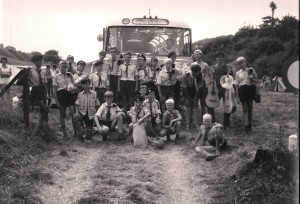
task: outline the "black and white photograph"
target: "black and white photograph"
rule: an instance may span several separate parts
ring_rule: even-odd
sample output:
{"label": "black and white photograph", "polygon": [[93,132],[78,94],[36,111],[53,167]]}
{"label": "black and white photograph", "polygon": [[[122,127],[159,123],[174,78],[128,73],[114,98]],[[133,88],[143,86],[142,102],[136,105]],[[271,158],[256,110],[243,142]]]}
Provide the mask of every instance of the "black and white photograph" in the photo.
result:
{"label": "black and white photograph", "polygon": [[299,0],[225,0],[146,1],[130,0],[126,1],[76,0],[0,0],[0,204],[299,204]]}

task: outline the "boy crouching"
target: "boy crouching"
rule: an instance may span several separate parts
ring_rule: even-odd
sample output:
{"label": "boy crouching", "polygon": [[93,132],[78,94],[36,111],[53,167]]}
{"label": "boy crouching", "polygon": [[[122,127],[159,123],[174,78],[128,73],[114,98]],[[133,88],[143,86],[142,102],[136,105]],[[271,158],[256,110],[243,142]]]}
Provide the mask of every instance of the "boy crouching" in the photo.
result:
{"label": "boy crouching", "polygon": [[[209,161],[220,155],[221,150],[224,150],[227,146],[227,141],[224,137],[223,129],[224,129],[223,125],[218,123],[216,123],[212,124],[212,116],[209,114],[205,114],[203,117],[203,125],[201,125],[200,129],[200,133],[195,142],[195,146],[201,139],[201,144],[195,148],[195,151],[201,155],[201,156],[205,157],[206,161]],[[217,152],[214,155],[213,152]]]}
{"label": "boy crouching", "polygon": [[122,133],[123,135],[123,128],[122,130],[123,122],[123,115],[124,115],[119,107],[114,103],[113,102],[114,98],[114,94],[110,91],[105,91],[104,96],[105,103],[102,104],[96,113],[94,119],[95,122],[97,127],[97,131],[102,135],[103,135],[103,141],[107,141],[107,136],[111,130],[115,130],[116,126],[118,127],[118,132],[122,138],[120,139],[124,139]]}
{"label": "boy crouching", "polygon": [[160,132],[160,136],[167,136],[167,141],[170,141],[170,135],[172,134],[176,134],[175,140],[175,144],[178,144],[179,135],[181,130],[181,125],[182,117],[179,111],[174,109],[174,101],[173,99],[169,99],[165,102],[167,110],[166,111],[163,115],[162,124],[162,129]]}
{"label": "boy crouching", "polygon": [[80,84],[82,85],[83,91],[78,93],[77,99],[76,99],[75,103],[75,107],[76,111],[74,117],[76,121],[76,126],[77,132],[82,141],[84,140],[83,130],[83,122],[85,125],[85,135],[86,139],[90,140],[92,136],[93,125],[94,117],[95,114],[97,109],[100,105],[96,92],[92,91],[91,92],[90,86],[91,80],[88,78],[86,78],[82,80]]}

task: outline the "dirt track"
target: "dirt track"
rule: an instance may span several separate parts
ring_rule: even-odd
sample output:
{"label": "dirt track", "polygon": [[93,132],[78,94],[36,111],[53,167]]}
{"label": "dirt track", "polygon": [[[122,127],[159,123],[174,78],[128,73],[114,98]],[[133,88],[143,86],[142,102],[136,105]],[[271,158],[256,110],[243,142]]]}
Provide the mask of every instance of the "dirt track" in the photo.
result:
{"label": "dirt track", "polygon": [[[179,204],[208,203],[210,195],[206,193],[207,186],[203,183],[199,184],[199,180],[192,179],[196,176],[204,176],[205,172],[200,169],[206,167],[191,163],[189,155],[183,155],[183,149],[181,145],[177,146],[172,143],[167,144],[163,150],[157,150],[150,148],[144,151],[133,148],[131,144],[123,144],[124,150],[122,150],[121,155],[117,155],[110,160],[103,155],[112,155],[115,151],[120,149],[122,146],[111,144],[106,145],[98,141],[95,141],[102,146],[94,145],[95,144],[85,146],[78,143],[74,143],[66,149],[53,151],[49,158],[39,164],[53,175],[53,185],[45,184],[40,187],[40,194],[38,195],[44,203],[85,203],[81,199],[85,199],[97,189],[96,183],[105,183],[104,179],[99,178],[99,172],[102,175],[109,175],[110,180],[117,179],[119,175],[116,170],[121,167],[115,168],[111,168],[111,163],[125,162],[124,158],[129,157],[127,163],[130,163],[133,155],[139,154],[144,152],[143,159],[137,165],[136,169],[132,164],[132,169],[127,169],[125,173],[122,177],[127,173],[131,174],[124,180],[120,179],[111,184],[111,191],[123,191],[117,195],[107,195],[103,202],[98,199],[95,203],[102,203],[110,201],[109,203],[116,203],[116,197],[119,197],[117,203],[133,203],[125,200],[126,194],[133,185],[137,173],[145,172],[149,175],[146,170],[156,169],[158,177],[153,183],[155,189],[162,189],[152,201],[143,200],[138,201],[131,197],[129,200],[135,203],[149,203]],[[116,182],[129,183],[124,186],[120,185],[114,186]],[[119,172],[124,173],[124,166]],[[145,178],[137,181],[143,183]],[[138,165],[143,165],[141,170]],[[134,186],[140,186],[137,182]],[[151,182],[146,179],[148,184]]]}

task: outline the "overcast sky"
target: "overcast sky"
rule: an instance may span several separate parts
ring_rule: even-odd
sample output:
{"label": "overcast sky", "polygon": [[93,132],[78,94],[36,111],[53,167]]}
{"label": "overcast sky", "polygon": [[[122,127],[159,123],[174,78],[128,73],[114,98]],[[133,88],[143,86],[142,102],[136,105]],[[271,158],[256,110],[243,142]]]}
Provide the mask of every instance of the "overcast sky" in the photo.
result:
{"label": "overcast sky", "polygon": [[[89,61],[97,59],[99,50],[102,49],[102,43],[97,41],[97,36],[110,21],[117,20],[127,17],[131,18],[148,16],[151,7],[151,15],[169,19],[179,19],[188,23],[192,29],[193,42],[203,39],[232,34],[238,31],[239,28],[245,25],[249,25],[256,26],[262,23],[262,17],[272,14],[269,5],[272,0],[183,0],[181,4],[180,1],[168,0],[149,0],[151,1],[134,0],[118,1],[108,0],[104,1],[100,0],[1,0],[0,9],[1,9],[0,24],[0,42],[6,46],[11,45],[24,52],[39,51],[43,53],[48,50],[53,49],[58,50],[60,55],[64,58],[70,54],[74,56],[76,61],[82,60]],[[299,4],[298,0],[274,0],[278,7],[275,11],[275,17],[281,18],[286,15],[289,14],[299,19]]]}

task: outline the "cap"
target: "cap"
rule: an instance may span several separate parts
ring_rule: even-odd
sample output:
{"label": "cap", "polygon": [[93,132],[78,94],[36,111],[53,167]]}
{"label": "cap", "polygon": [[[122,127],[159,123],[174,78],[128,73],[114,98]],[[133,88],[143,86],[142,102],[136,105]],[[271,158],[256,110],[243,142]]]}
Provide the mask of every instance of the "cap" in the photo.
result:
{"label": "cap", "polygon": [[43,60],[43,55],[41,54],[36,54],[32,56],[31,59],[32,62],[35,62]]}
{"label": "cap", "polygon": [[140,102],[144,101],[144,97],[140,95],[137,95],[134,99],[135,102]]}
{"label": "cap", "polygon": [[169,58],[174,55],[176,55],[176,52],[174,51],[170,51],[172,52],[168,52],[170,53],[166,56]]}
{"label": "cap", "polygon": [[155,91],[154,90],[153,88],[149,88],[146,93],[147,96],[150,92],[151,93]]}
{"label": "cap", "polygon": [[61,60],[59,63],[60,68],[62,66],[69,66],[69,65],[68,61],[64,60]]}
{"label": "cap", "polygon": [[165,103],[168,104],[174,104],[174,100],[172,99],[167,99]]}
{"label": "cap", "polygon": [[147,85],[140,85],[139,89],[145,88],[146,89],[147,89]]}
{"label": "cap", "polygon": [[106,91],[104,94],[105,97],[110,96],[114,96],[113,92],[111,91]]}

